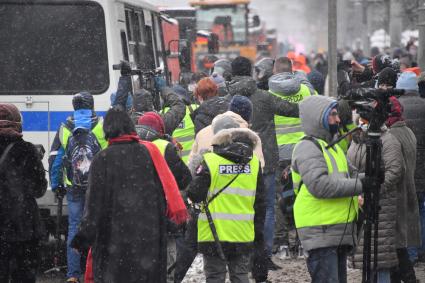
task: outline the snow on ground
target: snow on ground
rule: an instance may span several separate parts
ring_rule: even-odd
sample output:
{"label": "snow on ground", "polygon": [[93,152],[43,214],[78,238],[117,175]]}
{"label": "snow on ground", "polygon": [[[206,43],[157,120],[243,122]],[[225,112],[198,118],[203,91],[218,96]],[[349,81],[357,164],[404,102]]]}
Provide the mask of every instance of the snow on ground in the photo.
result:
{"label": "snow on ground", "polygon": [[[285,260],[279,259],[278,255],[273,257],[273,261],[283,269],[269,272],[269,280],[274,283],[305,283],[310,282],[310,278],[306,266],[304,259],[289,259]],[[205,282],[205,277],[203,271],[203,263],[202,256],[198,255],[194,261],[185,278],[182,283],[196,283]],[[355,270],[348,267],[348,283],[356,283],[361,282],[361,270]],[[415,267],[417,279],[419,279],[421,283],[425,283],[425,263],[420,263]],[[50,278],[47,276],[40,276],[37,280],[37,282],[48,283],[55,283],[64,282],[63,277],[57,278]],[[228,279],[225,283],[231,283]],[[254,280],[250,281],[254,283]]]}
{"label": "snow on ground", "polygon": [[[282,267],[282,270],[272,271],[269,272],[269,280],[274,283],[299,283],[310,282],[310,279],[304,259],[293,259],[281,260],[276,256],[272,258],[276,264]],[[202,256],[198,255],[195,260],[182,283],[192,283],[205,282],[205,277],[203,273],[203,265]],[[361,282],[361,276],[362,278],[361,270],[357,270],[348,268],[348,283],[356,283]],[[415,267],[417,279],[421,282],[425,283],[425,263],[421,263]],[[231,281],[227,280],[226,283]]]}

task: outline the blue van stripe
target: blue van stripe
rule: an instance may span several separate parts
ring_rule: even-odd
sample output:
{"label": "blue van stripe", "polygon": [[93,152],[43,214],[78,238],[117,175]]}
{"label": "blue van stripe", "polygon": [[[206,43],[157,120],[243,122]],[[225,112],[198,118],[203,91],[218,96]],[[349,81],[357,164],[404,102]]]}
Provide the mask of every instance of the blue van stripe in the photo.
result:
{"label": "blue van stripe", "polygon": [[[23,131],[57,131],[62,123],[66,121],[67,117],[73,115],[73,111],[52,111],[48,112],[44,111],[22,111],[23,123]],[[103,116],[107,113],[104,111],[96,111],[97,116]],[[50,129],[48,128],[49,114],[50,116]]]}

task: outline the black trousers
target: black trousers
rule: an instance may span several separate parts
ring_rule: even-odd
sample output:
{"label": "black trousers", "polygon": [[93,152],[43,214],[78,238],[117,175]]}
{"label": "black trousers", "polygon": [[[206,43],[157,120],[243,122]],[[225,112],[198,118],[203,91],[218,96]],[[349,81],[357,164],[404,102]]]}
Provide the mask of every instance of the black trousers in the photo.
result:
{"label": "black trousers", "polygon": [[11,278],[11,283],[34,283],[36,280],[36,274],[39,262],[39,240],[31,240],[33,241],[19,242],[10,242],[0,241],[0,283],[8,283]]}
{"label": "black trousers", "polygon": [[179,283],[183,280],[188,270],[191,266],[196,256],[198,251],[197,246],[197,221],[199,212],[190,210],[191,218],[186,226],[186,230],[183,236],[176,238],[176,247],[177,251],[176,258],[176,262],[174,274],[174,282]]}
{"label": "black trousers", "polygon": [[416,283],[416,279],[415,272],[413,267],[413,263],[410,261],[408,253],[407,248],[403,248],[401,249],[397,249],[397,253],[399,264],[398,268],[392,271],[391,274],[391,283],[398,283],[402,282],[407,283]]}

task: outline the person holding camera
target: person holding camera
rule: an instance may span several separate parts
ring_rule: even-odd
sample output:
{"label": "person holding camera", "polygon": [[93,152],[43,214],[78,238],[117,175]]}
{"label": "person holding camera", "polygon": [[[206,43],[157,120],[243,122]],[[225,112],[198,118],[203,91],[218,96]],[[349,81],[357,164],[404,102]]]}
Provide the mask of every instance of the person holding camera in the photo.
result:
{"label": "person holding camera", "polygon": [[307,267],[313,282],[347,282],[347,255],[355,244],[355,220],[357,216],[357,196],[362,193],[363,186],[360,180],[350,178],[348,162],[343,150],[336,144],[329,148],[327,147],[338,131],[340,120],[336,101],[330,98],[322,96],[310,96],[302,101],[299,106],[300,110],[301,125],[306,137],[296,144],[292,157],[292,176],[296,197],[294,205],[294,213],[295,225],[302,245],[307,255]]}
{"label": "person holding camera", "polygon": [[49,161],[49,171],[52,190],[57,196],[62,198],[66,195],[68,206],[68,226],[67,249],[67,265],[68,269],[67,274],[67,282],[78,282],[81,275],[80,254],[72,250],[70,244],[77,231],[79,225],[83,214],[90,164],[96,154],[107,146],[107,142],[104,136],[103,127],[103,119],[97,116],[94,110],[94,98],[89,92],[83,91],[74,95],[72,101],[74,112],[60,127],[51,146]]}
{"label": "person holding camera", "polygon": [[22,140],[22,117],[17,107],[12,104],[0,103],[0,231],[0,282],[35,282],[37,269],[39,264],[39,242],[43,235],[41,228],[39,210],[36,200],[45,194],[47,187],[47,181],[45,177],[45,172],[42,162],[43,157],[32,143]]}
{"label": "person holding camera", "polygon": [[[132,95],[132,106],[129,114],[134,124],[136,125],[139,118],[144,112],[158,111],[161,109],[155,109],[154,97],[150,91],[143,88],[133,91],[131,82],[131,78],[133,72],[129,63],[125,61],[122,61],[119,66],[120,68],[121,76],[117,92],[116,98],[112,106],[116,106],[119,105],[122,109],[126,109],[126,105],[129,95]],[[159,91],[164,102],[161,108],[163,109],[168,108],[166,112],[160,114],[165,126],[165,133],[171,135],[179,126],[186,114],[186,107],[184,103],[176,93],[172,89],[165,86],[165,83],[161,77],[155,76],[155,88]]]}

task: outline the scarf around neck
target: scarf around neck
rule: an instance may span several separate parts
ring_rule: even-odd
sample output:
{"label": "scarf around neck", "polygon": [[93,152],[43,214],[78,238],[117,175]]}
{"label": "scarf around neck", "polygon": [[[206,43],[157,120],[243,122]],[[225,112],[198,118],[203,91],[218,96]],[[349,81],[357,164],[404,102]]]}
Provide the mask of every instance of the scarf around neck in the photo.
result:
{"label": "scarf around neck", "polygon": [[109,139],[109,145],[122,142],[132,142],[136,141],[140,144],[144,145],[148,151],[153,162],[157,173],[161,182],[167,203],[167,210],[166,214],[167,218],[176,224],[183,224],[189,217],[186,207],[182,198],[176,181],[167,163],[157,147],[153,143],[140,140],[139,136],[135,132],[127,135],[122,135],[118,137]]}

